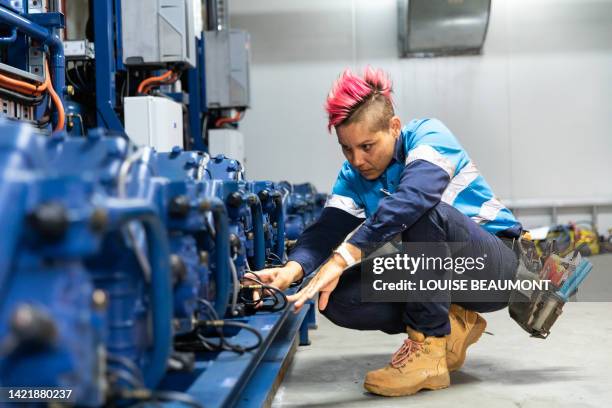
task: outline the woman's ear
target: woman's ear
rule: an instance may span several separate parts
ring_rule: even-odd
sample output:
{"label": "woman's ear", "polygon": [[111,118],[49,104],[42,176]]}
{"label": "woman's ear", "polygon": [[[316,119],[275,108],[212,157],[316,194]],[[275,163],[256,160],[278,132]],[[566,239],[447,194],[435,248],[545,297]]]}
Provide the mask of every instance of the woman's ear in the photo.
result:
{"label": "woman's ear", "polygon": [[399,117],[397,116],[393,116],[390,120],[390,128],[391,132],[394,137],[395,138],[399,137],[399,136],[401,132],[401,121]]}

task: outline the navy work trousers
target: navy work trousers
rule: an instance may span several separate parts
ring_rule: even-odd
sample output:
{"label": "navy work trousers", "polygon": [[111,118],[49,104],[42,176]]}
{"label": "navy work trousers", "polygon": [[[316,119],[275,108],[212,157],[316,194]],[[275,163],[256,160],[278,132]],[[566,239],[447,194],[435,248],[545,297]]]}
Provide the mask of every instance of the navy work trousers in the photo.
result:
{"label": "navy work trousers", "polygon": [[[359,267],[347,270],[341,277],[337,286],[331,294],[328,305],[322,314],[339,326],[360,330],[379,330],[391,334],[405,332],[407,325],[429,336],[442,336],[450,333],[450,323],[448,317],[450,303],[456,303],[469,310],[480,312],[490,312],[502,309],[507,306],[508,298],[493,302],[453,302],[451,294],[441,297],[449,301],[435,302],[361,302],[361,272]],[[486,271],[485,279],[514,279],[518,261],[513,251],[499,238],[489,233],[468,217],[450,205],[441,202],[426,213],[409,228],[402,233],[402,240],[406,242],[470,242],[461,255],[477,257],[487,252],[489,266]]]}

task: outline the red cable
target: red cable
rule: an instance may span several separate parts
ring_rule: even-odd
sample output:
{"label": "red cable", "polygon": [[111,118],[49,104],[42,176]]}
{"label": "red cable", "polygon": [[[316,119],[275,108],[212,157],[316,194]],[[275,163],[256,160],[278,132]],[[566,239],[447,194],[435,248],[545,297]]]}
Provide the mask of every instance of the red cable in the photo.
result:
{"label": "red cable", "polygon": [[238,111],[235,116],[227,118],[219,118],[215,123],[215,127],[217,127],[218,128],[227,123],[235,123],[241,120],[242,118],[242,112]]}

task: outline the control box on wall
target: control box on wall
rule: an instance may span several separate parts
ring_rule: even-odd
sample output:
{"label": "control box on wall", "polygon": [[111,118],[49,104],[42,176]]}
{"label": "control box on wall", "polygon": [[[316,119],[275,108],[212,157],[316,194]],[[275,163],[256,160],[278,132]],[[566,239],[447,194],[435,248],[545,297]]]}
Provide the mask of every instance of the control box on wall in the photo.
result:
{"label": "control box on wall", "polygon": [[230,30],[208,31],[204,32],[204,43],[206,66],[206,87],[207,105],[209,109],[240,108],[250,107],[250,76],[249,72],[250,62],[250,37],[247,31],[231,29]]}
{"label": "control box on wall", "polygon": [[132,65],[161,66],[171,63],[185,63],[191,66],[195,66],[195,43],[192,39],[201,33],[195,31],[197,27],[202,25],[196,21],[202,17],[195,12],[193,0],[130,0],[121,2],[123,61],[125,65]]}

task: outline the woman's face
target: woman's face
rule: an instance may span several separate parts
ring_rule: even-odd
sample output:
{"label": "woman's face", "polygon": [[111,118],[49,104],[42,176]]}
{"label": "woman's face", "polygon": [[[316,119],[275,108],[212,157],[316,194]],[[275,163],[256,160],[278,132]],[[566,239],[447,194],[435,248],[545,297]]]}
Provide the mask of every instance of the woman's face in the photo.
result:
{"label": "woman's face", "polygon": [[336,128],[336,133],[344,155],[351,165],[365,178],[369,180],[373,180],[379,177],[384,172],[391,162],[393,155],[396,141],[399,136],[401,128],[401,120],[396,116],[392,117],[389,122],[389,126],[384,130],[372,131],[372,120],[367,114],[363,120],[349,124],[340,126]]}

